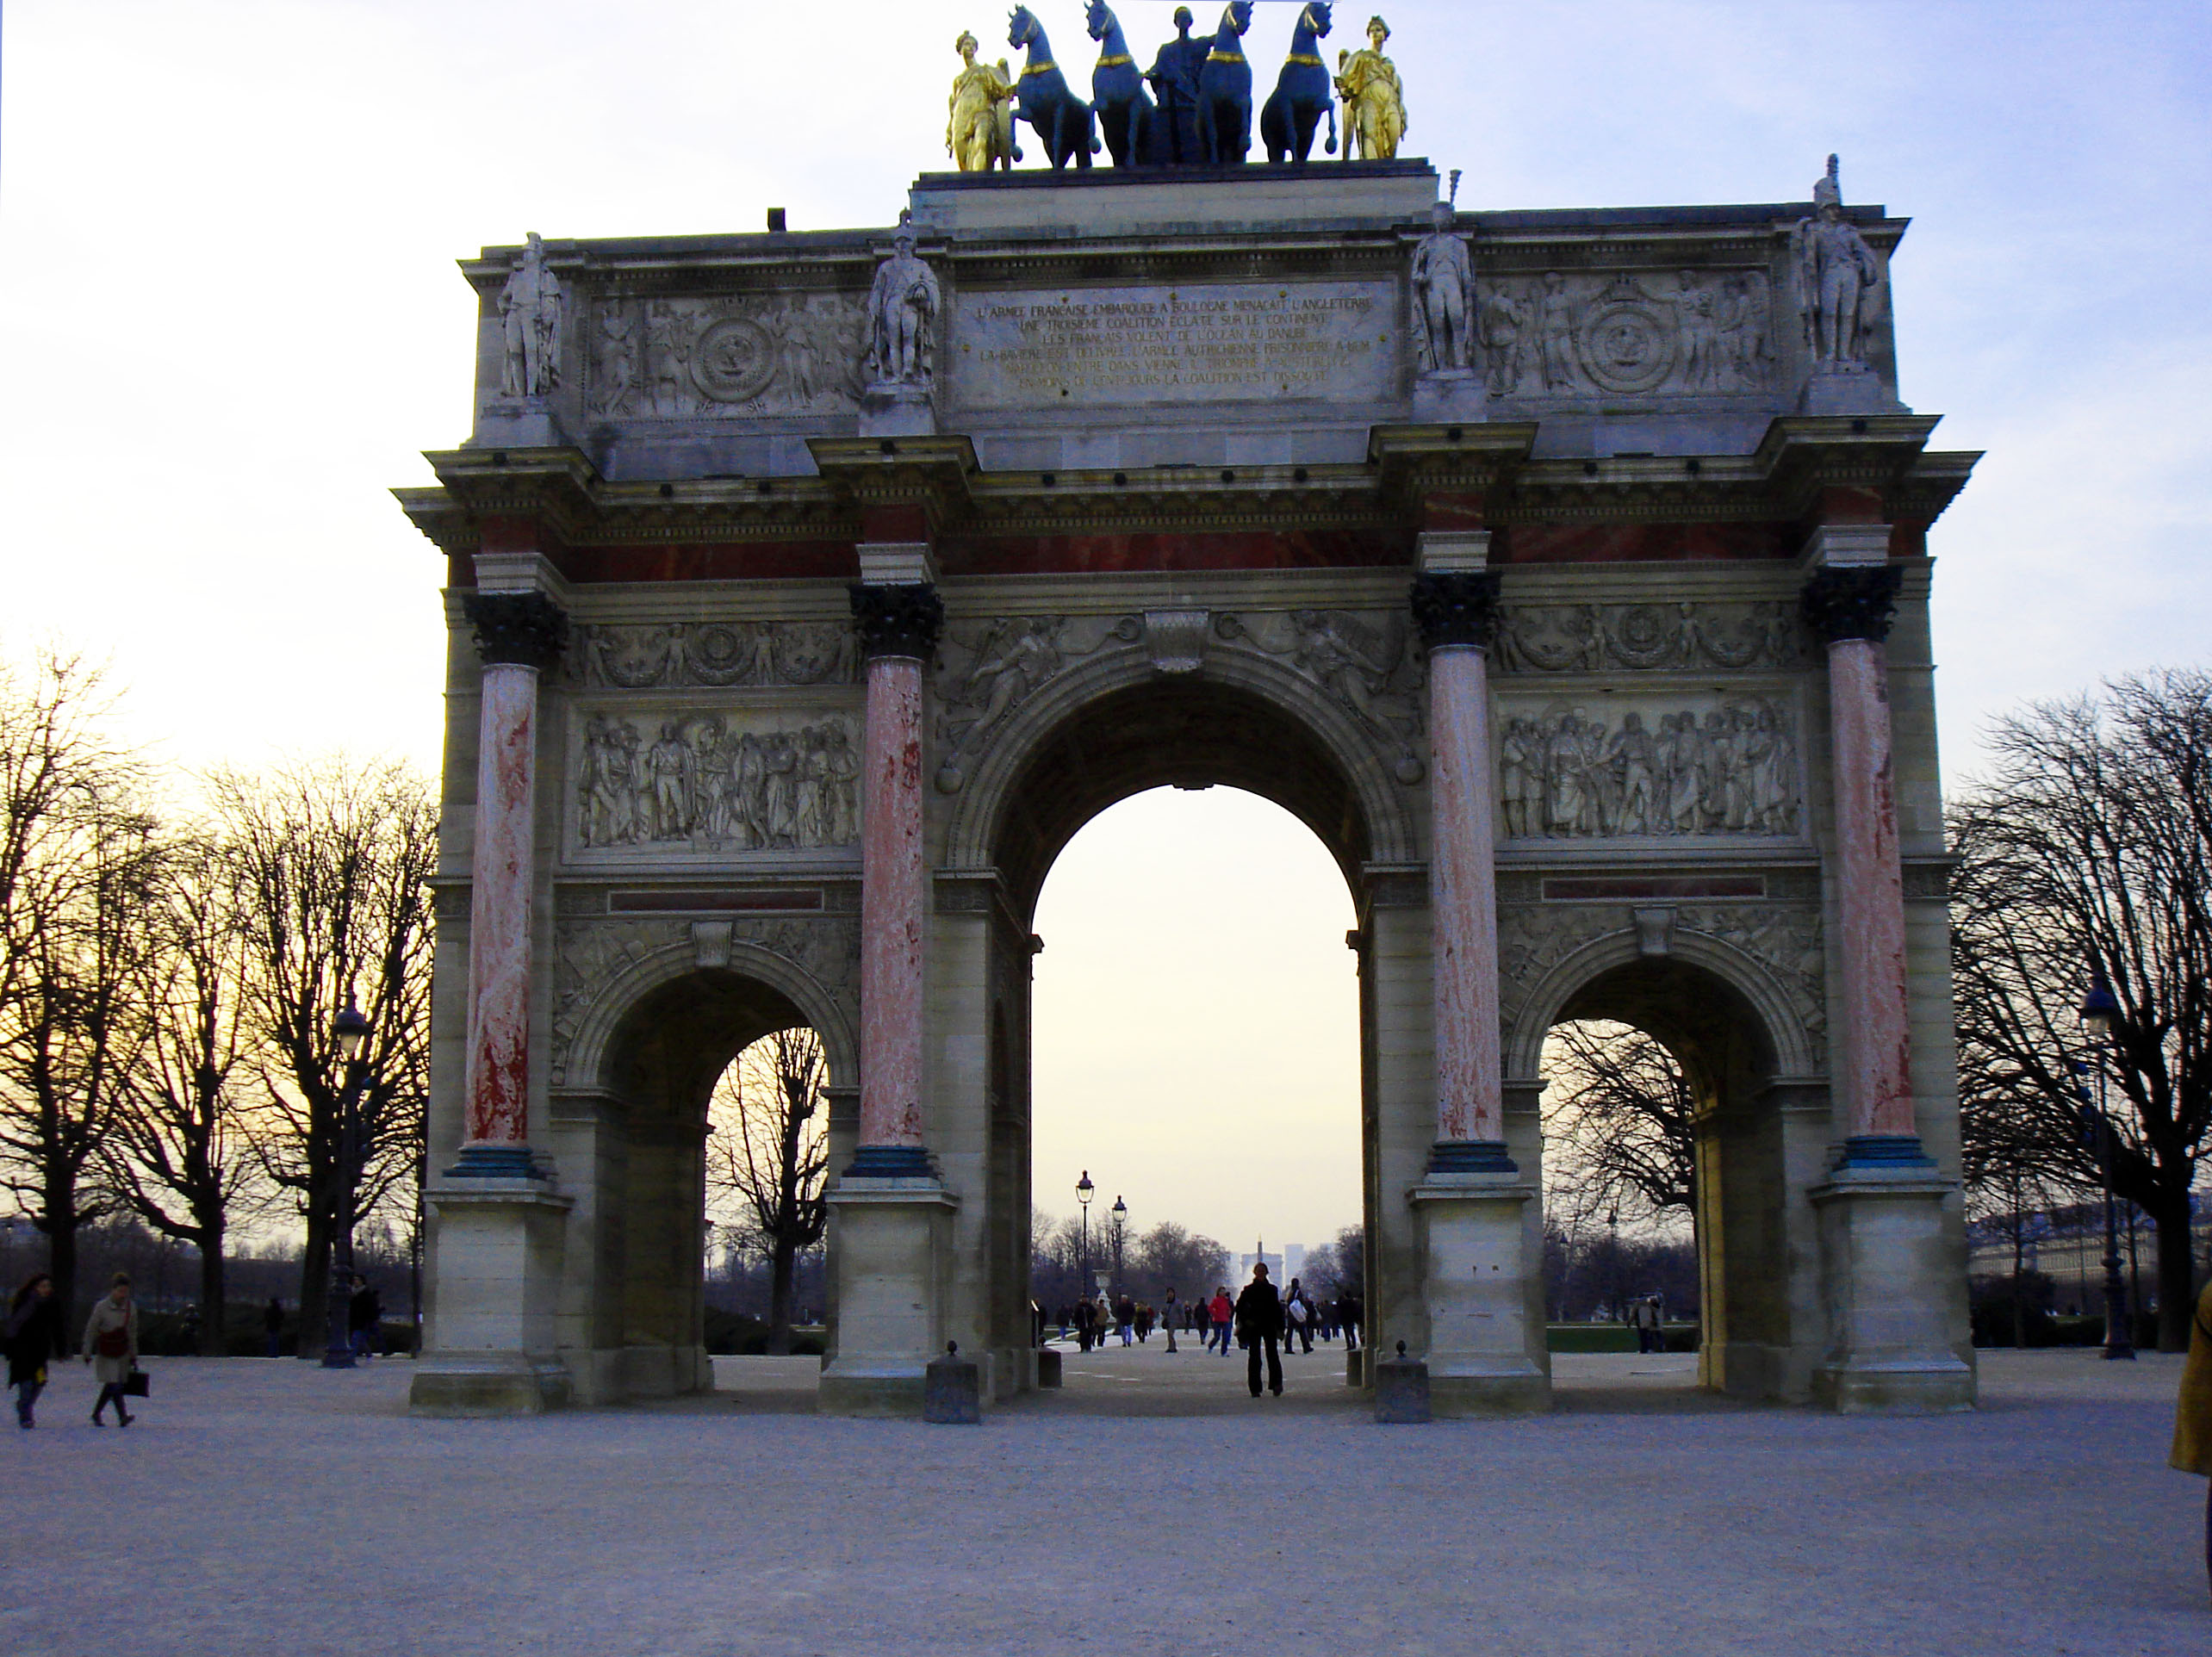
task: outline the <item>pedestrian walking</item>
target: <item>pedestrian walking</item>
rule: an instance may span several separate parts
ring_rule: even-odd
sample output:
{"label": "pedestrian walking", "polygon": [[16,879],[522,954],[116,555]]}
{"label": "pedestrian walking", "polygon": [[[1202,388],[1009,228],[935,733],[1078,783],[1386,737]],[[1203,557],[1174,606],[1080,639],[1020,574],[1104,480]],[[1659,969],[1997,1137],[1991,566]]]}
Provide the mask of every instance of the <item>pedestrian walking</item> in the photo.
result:
{"label": "pedestrian walking", "polygon": [[1283,1349],[1287,1356],[1294,1342],[1303,1342],[1300,1356],[1310,1356],[1313,1344],[1312,1326],[1314,1313],[1298,1277],[1294,1276],[1283,1300],[1284,1329]]}
{"label": "pedestrian walking", "polygon": [[1256,1399],[1261,1395],[1263,1350],[1265,1358],[1268,1386],[1275,1396],[1282,1396],[1283,1385],[1279,1344],[1284,1326],[1281,1297],[1269,1279],[1264,1263],[1255,1265],[1253,1277],[1240,1293],[1235,1306],[1235,1319],[1239,1337],[1248,1351],[1247,1378],[1251,1395]]}
{"label": "pedestrian walking", "polygon": [[1215,1333],[1219,1342],[1219,1350],[1222,1356],[1227,1356],[1233,1330],[1233,1307],[1225,1286],[1219,1286],[1209,1304],[1209,1312],[1215,1325]]}
{"label": "pedestrian walking", "polygon": [[1357,1294],[1347,1293],[1339,1297],[1338,1319],[1342,1329],[1347,1350],[1358,1350],[1359,1344],[1359,1333],[1364,1308]]}
{"label": "pedestrian walking", "polygon": [[1636,1332],[1638,1354],[1648,1354],[1663,1350],[1663,1338],[1661,1332],[1661,1311],[1656,1296],[1646,1296],[1636,1301],[1631,1308],[1630,1322]]}
{"label": "pedestrian walking", "polygon": [[[2176,1422],[2170,1464],[2176,1469],[2212,1479],[2212,1281],[2199,1294],[2195,1308],[2190,1341],[2178,1392]],[[2209,1592],[2212,1590],[2212,1484],[2208,1484],[2204,1544]]]}
{"label": "pedestrian walking", "polygon": [[348,1304],[348,1328],[351,1350],[357,1358],[376,1356],[379,1343],[377,1339],[382,1312],[380,1294],[357,1273],[354,1278],[355,1288]]}
{"label": "pedestrian walking", "polygon": [[1176,1342],[1176,1324],[1182,1309],[1178,1302],[1175,1288],[1171,1285],[1165,1291],[1161,1318],[1161,1325],[1166,1336],[1166,1350],[1169,1354],[1176,1354],[1178,1350]]}
{"label": "pedestrian walking", "polygon": [[1134,1300],[1124,1294],[1115,1304],[1113,1311],[1114,1325],[1123,1347],[1133,1344],[1135,1307]]}
{"label": "pedestrian walking", "polygon": [[8,1382],[16,1393],[16,1410],[20,1430],[34,1429],[35,1402],[48,1380],[48,1362],[65,1354],[62,1314],[51,1276],[41,1270],[27,1279],[12,1299],[5,1327]]}
{"label": "pedestrian walking", "polygon": [[85,1362],[92,1368],[101,1389],[90,1418],[95,1425],[104,1425],[103,1412],[112,1401],[121,1426],[127,1429],[136,1418],[127,1410],[125,1388],[137,1367],[139,1353],[138,1323],[128,1275],[118,1272],[113,1279],[109,1294],[94,1306],[84,1331],[82,1344]]}
{"label": "pedestrian walking", "polygon": [[282,1356],[282,1338],[285,1316],[281,1300],[271,1296],[264,1313],[266,1357],[274,1359]]}

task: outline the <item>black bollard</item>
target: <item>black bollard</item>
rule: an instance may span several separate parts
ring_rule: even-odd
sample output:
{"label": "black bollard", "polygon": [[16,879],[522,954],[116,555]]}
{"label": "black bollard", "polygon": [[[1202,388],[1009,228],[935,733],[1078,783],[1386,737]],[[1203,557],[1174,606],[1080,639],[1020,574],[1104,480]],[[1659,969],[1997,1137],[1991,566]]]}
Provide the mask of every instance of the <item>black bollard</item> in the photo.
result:
{"label": "black bollard", "polygon": [[1041,1347],[1037,1350],[1037,1371],[1036,1384],[1040,1390],[1060,1388],[1063,1384],[1061,1352],[1055,1348]]}
{"label": "black bollard", "polygon": [[1405,1342],[1397,1342],[1395,1357],[1383,1359],[1375,1364],[1375,1420],[1386,1424],[1428,1423],[1431,1419],[1429,1378],[1425,1361],[1408,1359]]}
{"label": "black bollard", "polygon": [[948,1343],[946,1354],[926,1364],[923,1418],[927,1423],[945,1424],[981,1424],[979,1366],[973,1361],[959,1358],[956,1343]]}

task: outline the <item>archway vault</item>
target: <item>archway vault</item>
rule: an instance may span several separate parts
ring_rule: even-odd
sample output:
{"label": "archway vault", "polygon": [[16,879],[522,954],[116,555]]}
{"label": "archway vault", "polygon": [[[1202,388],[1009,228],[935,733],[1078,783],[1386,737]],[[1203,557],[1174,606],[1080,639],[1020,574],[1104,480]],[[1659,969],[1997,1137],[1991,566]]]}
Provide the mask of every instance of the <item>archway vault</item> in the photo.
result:
{"label": "archway vault", "polygon": [[997,868],[1020,914],[1030,915],[1054,858],[1086,822],[1119,800],[1152,787],[1229,785],[1278,804],[1316,833],[1358,892],[1367,866],[1409,864],[1421,855],[1414,790],[1393,769],[1397,755],[1311,682],[1275,661],[1237,656],[1209,659],[1199,671],[1165,674],[1133,652],[1089,663],[1047,682],[1007,717],[959,794],[947,831],[945,865],[949,870]]}

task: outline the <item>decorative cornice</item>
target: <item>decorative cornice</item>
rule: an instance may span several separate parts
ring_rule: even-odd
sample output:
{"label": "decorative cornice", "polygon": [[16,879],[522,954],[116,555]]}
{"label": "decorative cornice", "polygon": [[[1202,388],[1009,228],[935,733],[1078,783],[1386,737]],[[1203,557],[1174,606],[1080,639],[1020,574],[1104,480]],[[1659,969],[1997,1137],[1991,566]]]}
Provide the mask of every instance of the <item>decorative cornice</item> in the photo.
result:
{"label": "decorative cornice", "polygon": [[1424,649],[1430,650],[1455,646],[1470,646],[1487,650],[1492,642],[1498,625],[1501,574],[1495,571],[1425,572],[1414,578],[1409,601]]}
{"label": "decorative cornice", "polygon": [[569,638],[569,618],[566,611],[543,593],[536,592],[498,593],[471,591],[463,594],[463,611],[473,629],[480,657],[485,666],[517,665],[548,671],[557,666]]}
{"label": "decorative cornice", "polygon": [[931,584],[874,585],[855,583],[849,589],[851,606],[864,658],[871,661],[881,657],[912,658],[926,661],[932,657],[944,620],[944,605],[935,587]]}
{"label": "decorative cornice", "polygon": [[1802,593],[1801,611],[1808,624],[1830,644],[1851,640],[1882,641],[1890,630],[1903,576],[1901,568],[1884,566],[1824,568],[1808,581]]}

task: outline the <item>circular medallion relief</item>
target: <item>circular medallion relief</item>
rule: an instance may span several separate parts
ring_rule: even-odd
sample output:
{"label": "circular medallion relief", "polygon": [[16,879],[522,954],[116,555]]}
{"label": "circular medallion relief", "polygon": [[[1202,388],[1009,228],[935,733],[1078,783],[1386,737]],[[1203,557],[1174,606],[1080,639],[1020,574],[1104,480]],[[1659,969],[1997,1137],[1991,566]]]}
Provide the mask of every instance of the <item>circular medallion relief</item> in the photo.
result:
{"label": "circular medallion relief", "polygon": [[1596,384],[1606,391],[1627,394],[1646,393],[1657,389],[1673,369],[1675,346],[1675,332],[1650,307],[1619,300],[1597,306],[1583,320],[1578,343],[1582,363]]}
{"label": "circular medallion relief", "polygon": [[1670,607],[1650,605],[1629,605],[1619,617],[1612,641],[1616,654],[1626,667],[1646,667],[1659,666],[1674,652],[1678,642],[1681,624],[1681,615]]}
{"label": "circular medallion relief", "polygon": [[719,402],[743,402],[761,395],[774,377],[778,365],[774,344],[767,332],[754,322],[742,318],[725,318],[709,326],[699,338],[693,352],[691,369],[695,383],[705,396]]}

